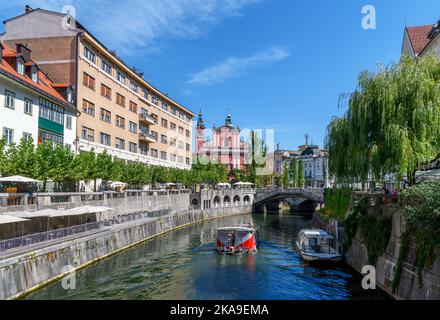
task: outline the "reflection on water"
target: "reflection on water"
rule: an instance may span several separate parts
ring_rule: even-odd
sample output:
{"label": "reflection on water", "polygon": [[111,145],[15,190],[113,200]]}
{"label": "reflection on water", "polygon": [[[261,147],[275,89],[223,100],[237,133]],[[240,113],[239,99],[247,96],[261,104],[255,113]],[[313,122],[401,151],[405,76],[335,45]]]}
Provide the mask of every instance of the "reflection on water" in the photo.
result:
{"label": "reflection on water", "polygon": [[[257,299],[387,299],[386,295],[378,290],[363,291],[360,285],[361,277],[345,266],[334,269],[319,269],[304,264],[294,250],[294,240],[299,230],[310,226],[310,218],[290,215],[247,215],[209,221],[166,234],[88,268],[77,274],[77,289],[68,291],[61,288],[61,283],[56,283],[29,296],[28,299]],[[254,222],[260,229],[261,242],[257,254],[238,255],[232,256],[219,254],[215,251],[216,229],[233,224]]]}

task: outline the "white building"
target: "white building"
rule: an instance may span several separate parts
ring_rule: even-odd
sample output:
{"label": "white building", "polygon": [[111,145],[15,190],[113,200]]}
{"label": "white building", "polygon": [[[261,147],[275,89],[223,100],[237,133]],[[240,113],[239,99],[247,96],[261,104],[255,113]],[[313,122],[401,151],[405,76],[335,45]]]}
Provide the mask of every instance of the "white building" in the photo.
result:
{"label": "white building", "polygon": [[54,84],[47,75],[43,73],[31,59],[31,51],[22,45],[17,45],[16,51],[5,44],[0,42],[0,128],[3,136],[5,136],[8,144],[12,143],[19,144],[22,138],[34,140],[35,144],[50,141],[56,144],[68,145],[73,148],[76,137],[76,119],[78,114],[75,108],[68,100],[71,96],[71,88],[58,84]]}

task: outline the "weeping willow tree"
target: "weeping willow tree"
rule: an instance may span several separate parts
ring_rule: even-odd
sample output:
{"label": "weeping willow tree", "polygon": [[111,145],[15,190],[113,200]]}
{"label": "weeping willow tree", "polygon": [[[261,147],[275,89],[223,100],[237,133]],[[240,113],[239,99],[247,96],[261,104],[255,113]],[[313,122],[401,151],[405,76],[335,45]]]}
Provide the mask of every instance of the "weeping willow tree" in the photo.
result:
{"label": "weeping willow tree", "polygon": [[410,184],[414,183],[415,171],[422,166],[427,164],[437,156],[440,150],[440,63],[435,57],[428,57],[418,60],[414,60],[408,57],[403,57],[399,63],[384,67],[380,67],[376,73],[364,72],[359,75],[357,89],[345,98],[341,99],[340,104],[348,102],[348,109],[342,117],[332,119],[327,129],[326,147],[329,151],[329,174],[334,176],[338,183],[358,181],[363,183],[368,181],[370,177],[382,182],[384,175],[393,173],[401,180],[406,176]]}

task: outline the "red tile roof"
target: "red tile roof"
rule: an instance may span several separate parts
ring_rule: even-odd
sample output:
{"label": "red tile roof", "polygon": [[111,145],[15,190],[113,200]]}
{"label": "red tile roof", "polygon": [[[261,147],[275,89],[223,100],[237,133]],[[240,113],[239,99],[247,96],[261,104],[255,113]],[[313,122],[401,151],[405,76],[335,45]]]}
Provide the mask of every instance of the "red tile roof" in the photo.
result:
{"label": "red tile roof", "polygon": [[433,26],[434,25],[424,25],[426,26],[407,27],[408,34],[414,51],[416,55],[423,51],[430,42],[428,35],[431,30]]}
{"label": "red tile roof", "polygon": [[0,64],[0,71],[18,80],[25,85],[35,90],[40,91],[52,98],[56,99],[65,104],[69,105],[65,98],[54,88],[53,83],[42,71],[38,71],[39,75],[38,83],[33,81],[27,74],[22,75],[17,72],[14,67],[9,64],[6,58],[17,57],[17,53],[5,43],[2,43],[3,47],[3,58]]}

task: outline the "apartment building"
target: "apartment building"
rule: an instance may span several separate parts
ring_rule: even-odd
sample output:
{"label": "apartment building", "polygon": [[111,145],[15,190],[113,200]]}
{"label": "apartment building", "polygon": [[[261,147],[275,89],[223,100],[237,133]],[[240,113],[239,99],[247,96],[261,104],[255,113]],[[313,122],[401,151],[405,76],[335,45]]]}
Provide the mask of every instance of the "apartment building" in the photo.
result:
{"label": "apartment building", "polygon": [[129,161],[138,161],[153,165],[190,169],[192,160],[192,119],[195,114],[144,80],[143,74],[129,67],[113,52],[108,49],[83,26],[68,15],[40,9],[33,9],[27,6],[24,14],[5,21],[5,33],[0,35],[0,39],[12,45],[18,42],[25,43],[32,49],[34,58],[43,70],[49,73],[57,82],[71,85],[75,90],[75,102],[81,114],[78,119],[76,133],[76,151],[94,151],[99,153],[105,150],[112,156]]}
{"label": "apartment building", "polygon": [[64,84],[54,83],[31,59],[31,51],[22,44],[17,44],[15,50],[4,43],[0,43],[0,128],[8,146],[13,143],[19,144],[22,139],[30,139],[36,143],[50,142],[55,145],[66,145],[73,148],[76,137],[76,121],[78,113],[74,105],[70,103],[73,99],[72,89]]}

